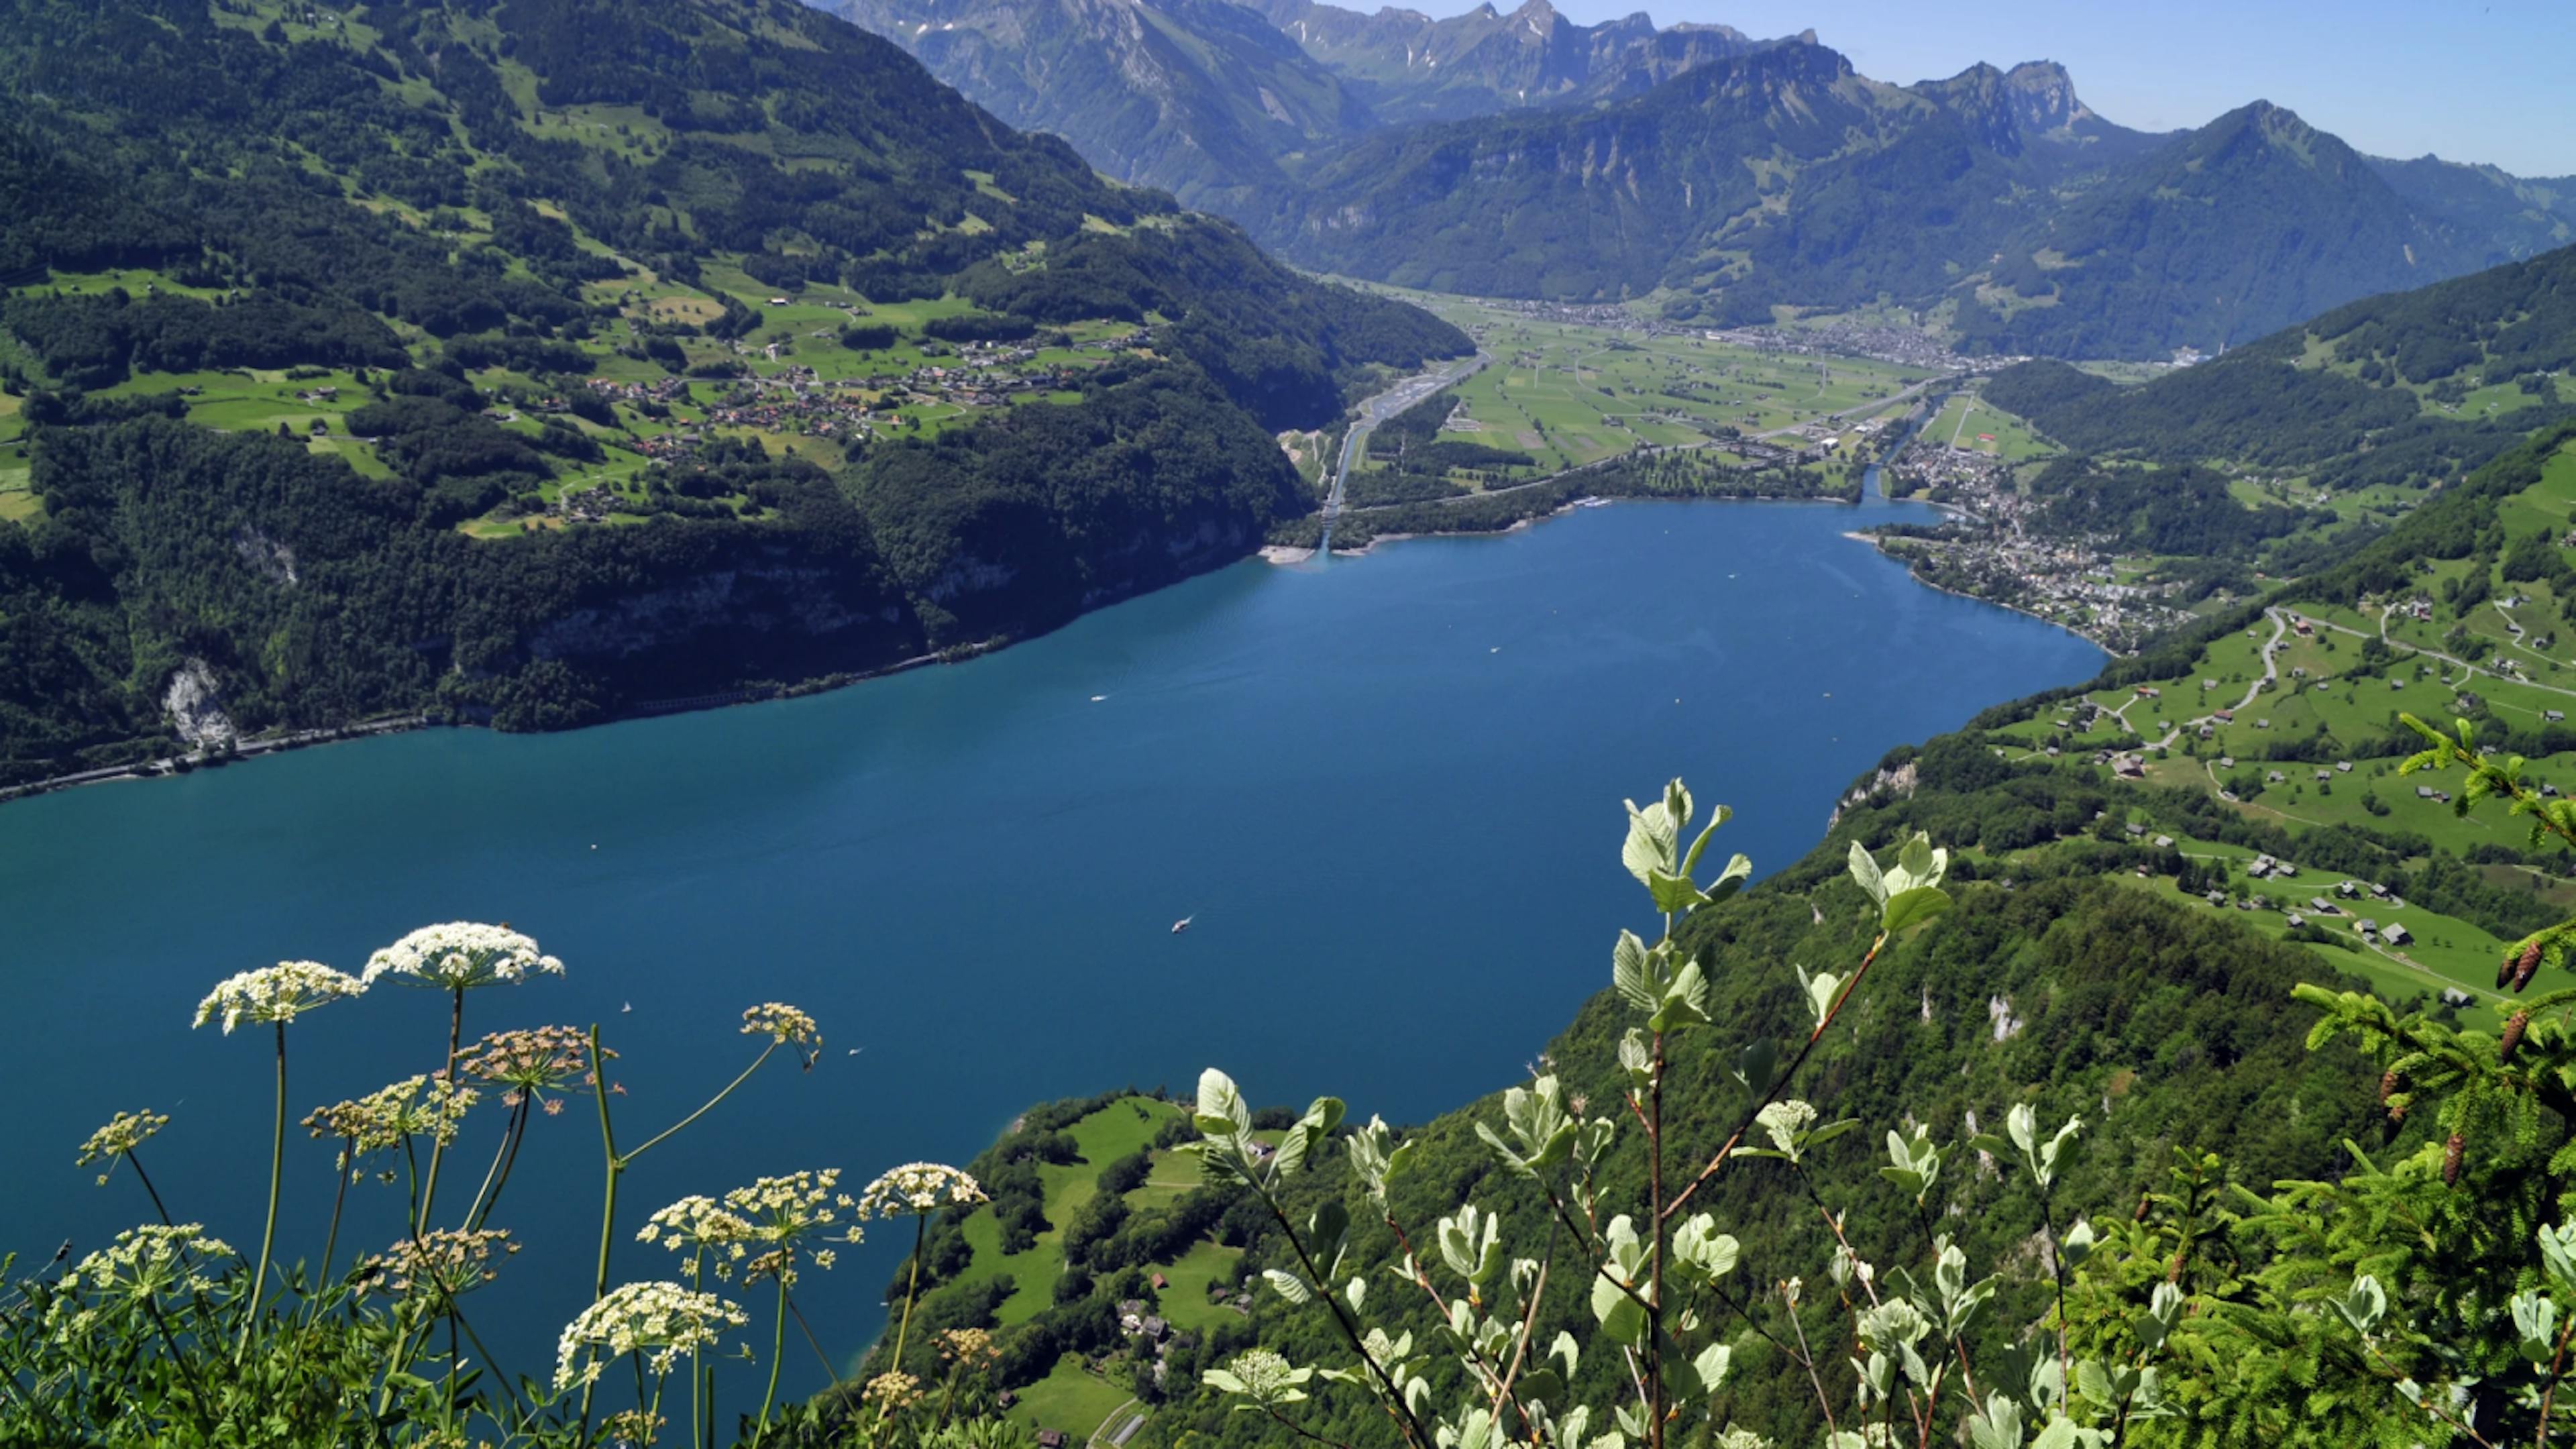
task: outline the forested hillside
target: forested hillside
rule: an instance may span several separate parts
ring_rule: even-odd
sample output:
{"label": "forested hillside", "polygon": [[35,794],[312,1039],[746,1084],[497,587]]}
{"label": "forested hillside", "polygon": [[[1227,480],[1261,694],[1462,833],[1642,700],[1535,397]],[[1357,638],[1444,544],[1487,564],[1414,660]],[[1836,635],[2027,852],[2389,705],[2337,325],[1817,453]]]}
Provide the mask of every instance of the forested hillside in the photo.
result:
{"label": "forested hillside", "polygon": [[0,146],[0,379],[0,780],[25,780],[285,727],[431,709],[519,728],[574,724],[627,708],[845,673],[1053,625],[1080,609],[1243,555],[1273,522],[1313,506],[1269,432],[1328,423],[1374,371],[1465,351],[1462,335],[1413,308],[1306,281],[1265,258],[1238,231],[1098,177],[1059,141],[1010,131],[878,38],[788,0],[390,0],[345,13],[257,0],[164,0],[108,7],[12,0],[0,7],[0,87],[12,109]]}
{"label": "forested hillside", "polygon": [[2456,481],[2576,404],[2559,377],[2576,361],[2576,247],[2421,289],[2372,297],[2333,309],[2214,359],[2126,389],[2058,362],[2036,362],[1998,374],[1987,386],[1986,395],[2073,449],[2165,461],[2224,459],[2308,474],[2321,484],[2342,488]]}

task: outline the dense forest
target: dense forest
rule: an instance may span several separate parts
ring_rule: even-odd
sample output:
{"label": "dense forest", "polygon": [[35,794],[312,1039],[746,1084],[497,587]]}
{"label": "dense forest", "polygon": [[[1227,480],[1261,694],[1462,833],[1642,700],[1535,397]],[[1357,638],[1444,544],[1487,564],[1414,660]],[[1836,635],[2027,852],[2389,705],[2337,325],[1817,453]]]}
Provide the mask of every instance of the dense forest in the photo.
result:
{"label": "dense forest", "polygon": [[[1239,556],[1312,503],[1268,433],[1329,424],[1372,377],[1468,349],[1459,333],[1416,309],[1306,280],[1268,260],[1233,228],[1099,178],[1058,140],[1008,131],[878,38],[787,0],[394,0],[343,16],[250,0],[162,0],[109,7],[15,0],[0,5],[0,196],[0,370],[24,433],[11,445],[31,507],[0,528],[0,783],[169,753],[179,743],[163,697],[183,671],[235,732],[428,711],[520,729],[575,724],[650,702],[770,688],[1050,627],[1079,610]],[[1136,342],[1054,387],[1047,403],[965,419],[930,436],[851,441],[822,462],[743,434],[657,452],[656,374],[756,383],[795,342],[704,274],[724,266],[788,297],[820,285],[884,306],[962,296],[990,313],[850,324],[837,340],[851,354],[1009,344],[1043,326],[1133,324]],[[210,385],[284,378],[348,396],[290,440],[230,425],[197,402]],[[552,520],[597,475],[616,506]],[[639,396],[615,403],[590,380],[616,368]]]}

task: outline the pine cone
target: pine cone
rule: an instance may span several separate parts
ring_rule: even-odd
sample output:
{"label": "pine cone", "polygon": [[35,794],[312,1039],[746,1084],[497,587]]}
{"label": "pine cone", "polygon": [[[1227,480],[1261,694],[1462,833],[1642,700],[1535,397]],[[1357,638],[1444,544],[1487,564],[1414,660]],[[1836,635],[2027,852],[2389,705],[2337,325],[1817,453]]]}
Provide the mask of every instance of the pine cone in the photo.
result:
{"label": "pine cone", "polygon": [[2446,1146],[2442,1172],[2443,1180],[2446,1186],[2456,1186],[2460,1174],[2464,1152],[2464,1136],[2455,1131],[2449,1138]]}
{"label": "pine cone", "polygon": [[2133,1222],[2143,1222],[2147,1219],[2150,1208],[2150,1200],[2148,1196],[2142,1195],[2133,1215]]}
{"label": "pine cone", "polygon": [[2506,1022],[2501,1035],[2499,1051],[2499,1064],[2509,1062],[2523,1040],[2529,1024],[2529,1012],[2518,1011]]}
{"label": "pine cone", "polygon": [[2393,1067],[2384,1072],[2379,1084],[2378,1093],[2379,1104],[2386,1105],[2391,1095],[2397,1091],[2401,1083],[2399,1074]]}
{"label": "pine cone", "polygon": [[2541,961],[2542,949],[2539,941],[2534,940],[2522,953],[2511,981],[2511,989],[2517,993],[2522,991],[2535,973]]}
{"label": "pine cone", "polygon": [[2517,967],[2519,958],[2516,953],[2508,949],[2501,959],[2496,980],[2497,989],[2502,990],[2510,983]]}

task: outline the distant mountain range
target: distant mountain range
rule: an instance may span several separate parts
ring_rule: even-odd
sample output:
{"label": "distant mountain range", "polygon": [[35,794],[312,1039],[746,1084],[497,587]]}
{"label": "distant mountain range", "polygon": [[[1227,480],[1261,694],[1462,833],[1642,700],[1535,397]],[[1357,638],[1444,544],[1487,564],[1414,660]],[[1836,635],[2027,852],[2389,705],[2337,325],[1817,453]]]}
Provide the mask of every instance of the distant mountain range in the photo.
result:
{"label": "distant mountain range", "polygon": [[2086,108],[2063,67],[2040,61],[1899,87],[1864,76],[1812,34],[1763,41],[1722,26],[1657,27],[1643,15],[1582,27],[1536,0],[1506,14],[1488,5],[1444,20],[1393,8],[1369,14],[1301,0],[842,0],[840,12],[909,48],[936,73],[1014,124],[1061,134],[1103,171],[1238,219],[1269,245],[1318,270],[1431,289],[1572,301],[1661,296],[1669,316],[1729,324],[1769,320],[1780,310],[1890,305],[1944,317],[1971,348],[2052,355],[2143,357],[2237,345],[2354,298],[2435,282],[2576,241],[2576,179],[2520,179],[2488,166],[2372,158],[2260,100],[2196,129],[2159,135],[2120,127]]}

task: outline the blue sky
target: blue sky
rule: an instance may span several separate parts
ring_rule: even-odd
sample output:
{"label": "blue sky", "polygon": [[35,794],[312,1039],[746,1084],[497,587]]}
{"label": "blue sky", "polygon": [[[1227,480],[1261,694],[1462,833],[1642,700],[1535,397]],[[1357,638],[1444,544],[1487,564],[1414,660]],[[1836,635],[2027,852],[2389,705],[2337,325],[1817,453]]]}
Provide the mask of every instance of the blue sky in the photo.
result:
{"label": "blue sky", "polygon": [[[2491,162],[2520,175],[2576,175],[2576,4],[2568,0],[2308,0],[1958,0],[1945,4],[1850,0],[1664,0],[1646,5],[1658,22],[1720,22],[1763,37],[1812,28],[1867,76],[1898,83],[1954,74],[1981,59],[2005,66],[2027,59],[2054,59],[2067,67],[2087,105],[2111,121],[2151,131],[2196,126],[2254,98],[2270,99],[2368,153],[2409,158],[2430,151],[2452,160]],[[1572,19],[1594,21],[1640,8],[1637,0],[1551,0]],[[1438,14],[1461,13],[1471,4],[1409,2]],[[1376,9],[1375,0],[1338,0],[1361,9]],[[1519,0],[1493,0],[1507,11]]]}

